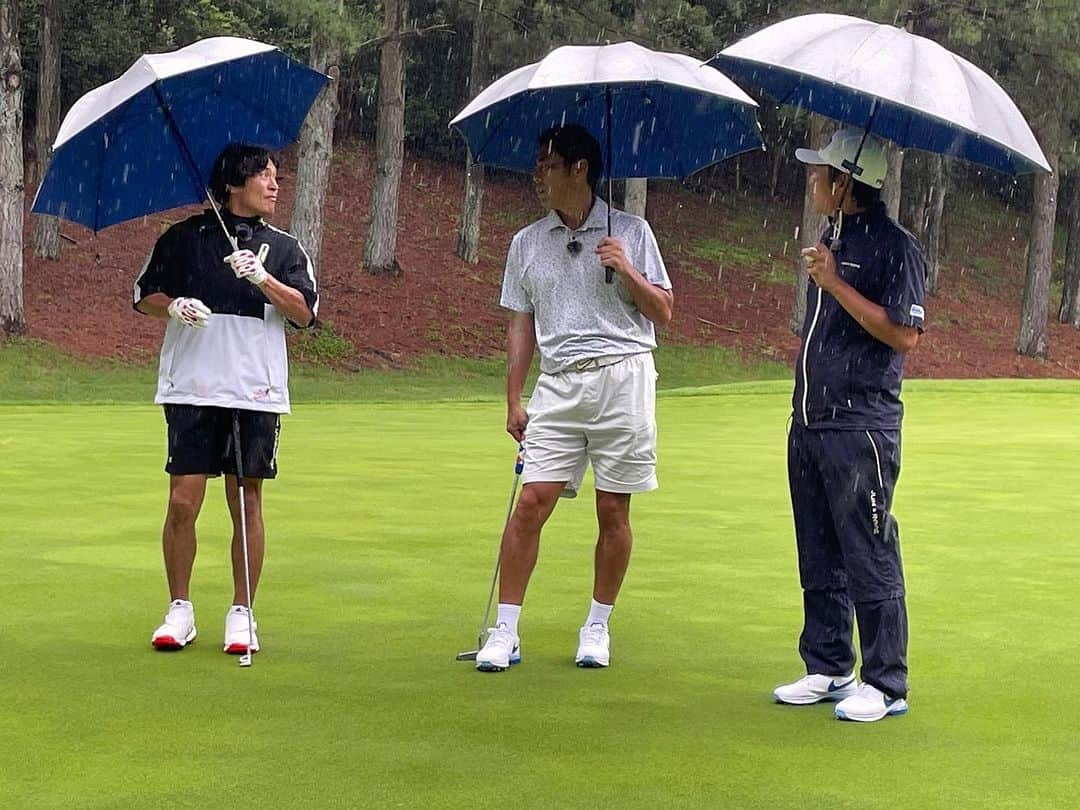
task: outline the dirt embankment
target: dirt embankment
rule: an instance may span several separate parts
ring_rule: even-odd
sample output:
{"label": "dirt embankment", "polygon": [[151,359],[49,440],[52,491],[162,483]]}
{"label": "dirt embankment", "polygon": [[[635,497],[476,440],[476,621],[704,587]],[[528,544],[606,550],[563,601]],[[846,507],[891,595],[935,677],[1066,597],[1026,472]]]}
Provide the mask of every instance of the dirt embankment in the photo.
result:
{"label": "dirt embankment", "polygon": [[[335,160],[328,200],[319,279],[322,297],[321,319],[357,347],[356,366],[401,366],[426,353],[490,357],[501,353],[506,316],[497,305],[505,249],[514,231],[540,213],[525,183],[510,180],[487,182],[480,264],[468,265],[453,255],[464,172],[458,166],[407,158],[403,178],[397,258],[405,272],[398,278],[372,278],[361,269],[372,173],[372,155],[366,145],[348,145]],[[650,194],[649,217],[658,236],[676,292],[676,316],[662,340],[733,347],[747,362],[769,359],[792,363],[799,343],[787,327],[793,288],[780,274],[763,271],[763,262],[734,250],[735,261],[704,257],[692,247],[707,239],[726,239],[724,223],[730,204],[677,190]],[[169,222],[185,214],[172,213],[121,224],[96,235],[65,222],[61,231],[74,242],[65,241],[61,261],[45,262],[26,253],[25,302],[30,335],[80,354],[143,361],[157,354],[163,324],[135,313],[131,306],[132,284],[156,237]],[[1080,377],[1080,331],[1051,322],[1048,359],[1020,358],[1014,348],[1023,278],[1023,244],[1004,235],[997,244],[980,244],[982,255],[1008,256],[1009,270],[989,284],[973,269],[974,253],[952,258],[943,276],[941,293],[928,302],[929,328],[907,365],[908,376],[959,378],[992,377]],[[798,213],[779,208],[774,219],[776,255],[794,250],[786,244]],[[275,223],[287,229],[291,213],[291,179],[286,173]],[[27,246],[32,222],[27,216]]]}

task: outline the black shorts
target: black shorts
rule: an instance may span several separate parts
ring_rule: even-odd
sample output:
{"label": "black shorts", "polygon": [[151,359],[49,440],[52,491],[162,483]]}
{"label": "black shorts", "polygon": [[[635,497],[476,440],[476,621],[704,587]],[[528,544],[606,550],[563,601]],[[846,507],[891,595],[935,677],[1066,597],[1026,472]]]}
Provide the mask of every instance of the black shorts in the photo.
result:
{"label": "black shorts", "polygon": [[212,476],[236,474],[236,462],[232,437],[234,412],[239,414],[241,455],[244,477],[272,479],[277,475],[276,459],[280,429],[280,416],[276,413],[182,404],[164,404],[164,410],[168,435],[168,458],[165,471],[173,475],[205,474]]}

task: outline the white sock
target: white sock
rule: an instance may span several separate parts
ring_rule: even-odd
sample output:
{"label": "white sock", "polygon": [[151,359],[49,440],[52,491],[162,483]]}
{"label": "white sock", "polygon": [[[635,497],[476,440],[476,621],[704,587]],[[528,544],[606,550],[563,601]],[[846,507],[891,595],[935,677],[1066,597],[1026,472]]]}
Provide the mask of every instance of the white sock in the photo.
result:
{"label": "white sock", "polygon": [[518,622],[522,606],[508,603],[499,603],[497,609],[497,614],[496,625],[504,623],[511,632],[517,635],[517,630]]}
{"label": "white sock", "polygon": [[600,624],[607,627],[610,615],[613,609],[614,605],[604,604],[592,599],[588,616],[584,625]]}

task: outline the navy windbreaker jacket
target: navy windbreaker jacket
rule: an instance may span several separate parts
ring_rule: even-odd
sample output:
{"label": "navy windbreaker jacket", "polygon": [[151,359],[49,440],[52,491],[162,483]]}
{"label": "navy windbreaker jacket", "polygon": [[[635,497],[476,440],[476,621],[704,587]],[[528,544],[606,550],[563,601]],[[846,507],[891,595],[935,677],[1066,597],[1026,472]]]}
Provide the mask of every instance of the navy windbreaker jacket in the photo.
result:
{"label": "navy windbreaker jacket", "polygon": [[[802,345],[798,356],[793,401],[794,420],[812,429],[899,430],[904,410],[900,399],[904,356],[869,334],[834,299],[811,282],[808,286]],[[831,244],[840,276],[866,298],[884,307],[893,323],[923,329],[926,269],[918,240],[888,216],[883,202],[866,211],[844,217],[839,239]]]}

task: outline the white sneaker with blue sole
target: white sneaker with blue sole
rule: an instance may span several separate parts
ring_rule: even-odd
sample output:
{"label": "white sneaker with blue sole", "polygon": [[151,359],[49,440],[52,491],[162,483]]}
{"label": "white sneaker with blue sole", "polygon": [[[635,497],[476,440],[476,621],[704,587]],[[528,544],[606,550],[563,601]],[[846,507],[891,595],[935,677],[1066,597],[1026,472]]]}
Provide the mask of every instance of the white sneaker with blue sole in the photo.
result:
{"label": "white sneaker with blue sole", "polygon": [[579,646],[575,658],[576,666],[584,668],[602,668],[610,665],[610,636],[607,626],[599,623],[594,623],[581,627],[579,634]]}
{"label": "white sneaker with blue sole", "polygon": [[909,707],[905,698],[892,698],[880,690],[868,683],[862,683],[855,694],[837,704],[834,711],[837,719],[861,722],[872,722],[880,720],[887,716],[899,716],[907,713]]}
{"label": "white sneaker with blue sole", "polygon": [[495,628],[489,628],[489,636],[482,649],[477,653],[476,662],[476,670],[490,672],[497,672],[502,671],[521,661],[520,642],[519,636],[509,629],[506,623],[499,623]]}
{"label": "white sneaker with blue sole", "polygon": [[841,676],[833,676],[817,674],[809,674],[795,682],[777,687],[772,694],[776,702],[793,705],[808,705],[826,701],[841,701],[856,694],[858,683],[853,673]]}

